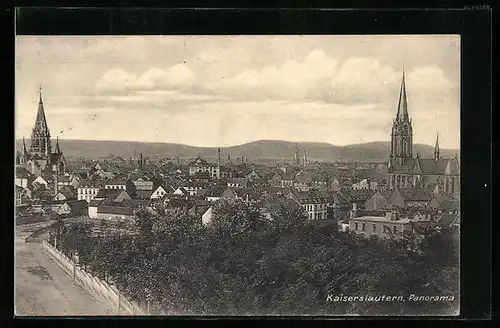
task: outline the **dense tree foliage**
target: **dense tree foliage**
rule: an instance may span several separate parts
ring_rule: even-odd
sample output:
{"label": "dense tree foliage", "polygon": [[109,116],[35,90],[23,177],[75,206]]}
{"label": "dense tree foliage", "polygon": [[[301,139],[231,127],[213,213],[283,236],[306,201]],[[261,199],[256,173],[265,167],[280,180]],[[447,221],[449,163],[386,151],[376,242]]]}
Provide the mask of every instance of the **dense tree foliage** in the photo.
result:
{"label": "dense tree foliage", "polygon": [[[238,202],[222,202],[213,207],[214,218],[208,227],[201,225],[201,220],[184,211],[174,212],[166,215],[144,210],[137,213],[136,228],[133,234],[101,234],[91,238],[88,226],[80,224],[63,228],[60,246],[66,250],[78,250],[80,261],[96,273],[116,284],[131,298],[152,305],[151,310],[179,314],[213,314],[226,315],[263,314],[275,315],[306,314],[322,315],[352,313],[361,315],[382,314],[451,314],[458,308],[458,231],[451,229],[428,229],[417,234],[407,234],[401,239],[366,238],[352,233],[343,233],[331,226],[319,226],[311,222],[298,210],[284,209],[271,220],[263,220],[257,212]],[[405,302],[330,302],[328,296],[405,296]],[[410,294],[421,296],[454,296],[456,301],[416,302],[407,300]]]}

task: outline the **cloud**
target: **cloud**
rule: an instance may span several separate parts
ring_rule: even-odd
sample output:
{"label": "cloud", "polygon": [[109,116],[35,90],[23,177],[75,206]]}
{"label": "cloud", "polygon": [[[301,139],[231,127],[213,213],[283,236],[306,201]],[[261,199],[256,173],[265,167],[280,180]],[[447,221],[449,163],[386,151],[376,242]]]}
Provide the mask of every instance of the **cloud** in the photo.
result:
{"label": "cloud", "polygon": [[[335,58],[327,54],[322,49],[316,49],[300,59],[289,59],[278,65],[274,64],[264,66],[259,69],[254,68],[241,71],[230,76],[217,77],[217,74],[205,74],[208,79],[197,78],[192,69],[186,64],[177,64],[165,69],[156,67],[150,68],[137,75],[122,69],[113,69],[106,72],[97,84],[97,89],[103,94],[132,95],[134,91],[181,91],[186,94],[185,100],[195,100],[197,94],[199,100],[222,100],[216,96],[229,98],[238,101],[275,101],[279,100],[298,101],[318,101],[335,104],[362,104],[393,103],[398,97],[401,80],[401,70],[382,64],[379,60],[369,57],[349,57],[341,63]],[[417,100],[420,99],[442,101],[448,99],[454,86],[444,75],[443,71],[437,65],[416,66],[407,73],[407,89],[410,96]],[[178,99],[179,94],[171,94],[172,99]]]}
{"label": "cloud", "polygon": [[244,71],[236,75],[221,81],[215,81],[209,84],[208,88],[214,91],[227,94],[236,99],[265,99],[270,100],[289,99],[293,100],[306,99],[311,90],[318,86],[332,75],[335,71],[337,64],[336,60],[328,56],[321,50],[316,50],[312,52],[302,61],[288,60],[279,66],[275,65],[268,65],[259,70],[252,69]]}
{"label": "cloud", "polygon": [[[234,76],[213,83],[208,86],[211,90],[228,95],[236,99],[259,100],[278,100],[282,99],[295,100],[323,101],[327,103],[352,104],[369,103],[388,103],[397,98],[400,89],[401,77],[401,71],[383,64],[375,58],[365,57],[348,57],[340,66],[338,61],[321,50],[315,50],[307,55],[302,61],[288,60],[282,66],[269,65],[259,70],[246,70]],[[416,97],[431,99],[435,98],[440,99],[449,94],[452,85],[445,77],[442,70],[435,66],[415,67],[407,77],[407,86]]]}
{"label": "cloud", "polygon": [[407,83],[409,92],[413,97],[426,100],[425,99],[442,102],[445,101],[450,100],[451,94],[451,89],[460,87],[458,85],[451,82],[444,76],[444,71],[436,65],[429,65],[416,68],[408,74],[408,81]]}
{"label": "cloud", "polygon": [[138,80],[139,87],[143,87],[145,89],[173,89],[191,86],[194,82],[194,74],[188,66],[184,64],[178,64],[168,68],[166,71],[159,68],[152,68],[143,73]]}
{"label": "cloud", "polygon": [[190,68],[185,64],[176,64],[164,70],[156,67],[149,69],[138,76],[123,69],[110,69],[101,77],[96,86],[98,90],[106,92],[118,92],[118,93],[137,90],[155,90],[159,89],[166,90],[172,90],[190,87],[194,82],[194,75]]}
{"label": "cloud", "polygon": [[96,87],[103,90],[118,91],[123,91],[137,88],[139,86],[137,76],[126,71],[122,69],[110,69],[104,74],[98,82]]}

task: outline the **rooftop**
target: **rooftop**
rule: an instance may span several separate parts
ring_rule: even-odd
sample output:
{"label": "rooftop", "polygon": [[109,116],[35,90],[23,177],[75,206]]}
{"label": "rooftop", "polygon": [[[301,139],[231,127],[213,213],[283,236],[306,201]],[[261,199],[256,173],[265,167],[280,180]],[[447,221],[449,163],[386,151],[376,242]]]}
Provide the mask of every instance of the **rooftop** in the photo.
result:
{"label": "rooftop", "polygon": [[384,216],[364,216],[360,217],[357,217],[352,220],[359,221],[378,222],[388,223],[393,224],[405,224],[413,222],[409,219],[405,218],[397,220],[391,220],[391,219]]}

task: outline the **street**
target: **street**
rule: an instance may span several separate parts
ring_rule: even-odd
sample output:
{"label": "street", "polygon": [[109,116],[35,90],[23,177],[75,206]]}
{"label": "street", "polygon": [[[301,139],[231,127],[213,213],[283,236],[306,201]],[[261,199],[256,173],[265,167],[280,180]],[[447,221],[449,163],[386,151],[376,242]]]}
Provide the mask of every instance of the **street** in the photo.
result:
{"label": "street", "polygon": [[41,243],[25,243],[23,239],[27,234],[16,231],[15,246],[15,316],[63,316],[118,315],[116,305],[108,300],[98,300],[73,282],[72,277],[68,276],[42,249]]}

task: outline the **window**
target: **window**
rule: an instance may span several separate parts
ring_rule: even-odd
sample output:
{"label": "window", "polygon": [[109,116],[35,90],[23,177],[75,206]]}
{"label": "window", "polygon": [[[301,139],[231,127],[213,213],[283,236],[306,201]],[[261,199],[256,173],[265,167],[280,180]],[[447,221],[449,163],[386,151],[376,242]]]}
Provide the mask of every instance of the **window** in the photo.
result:
{"label": "window", "polygon": [[372,224],[372,232],[374,232],[375,234],[376,230],[376,224]]}
{"label": "window", "polygon": [[365,231],[366,225],[365,223],[362,223],[362,231]]}
{"label": "window", "polygon": [[355,230],[358,230],[358,224],[356,221],[355,226]]}
{"label": "window", "polygon": [[393,233],[396,233],[397,231],[397,227],[395,226],[393,226]]}

